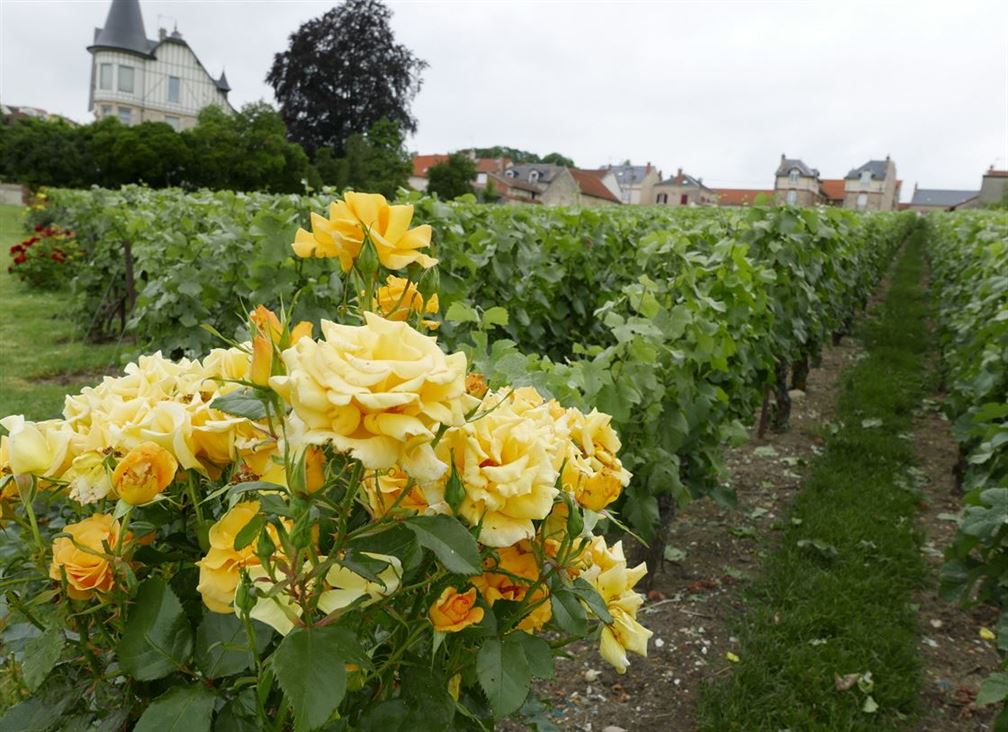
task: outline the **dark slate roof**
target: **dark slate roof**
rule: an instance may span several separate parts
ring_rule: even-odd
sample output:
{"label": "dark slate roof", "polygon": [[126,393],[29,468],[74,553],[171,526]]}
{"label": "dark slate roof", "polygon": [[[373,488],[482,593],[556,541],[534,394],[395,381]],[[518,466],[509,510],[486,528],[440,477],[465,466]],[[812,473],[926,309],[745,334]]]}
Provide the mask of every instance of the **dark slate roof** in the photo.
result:
{"label": "dark slate roof", "polygon": [[819,177],[819,173],[818,169],[811,168],[800,159],[790,159],[782,156],[780,164],[775,174],[777,176],[787,176],[792,168],[797,168],[802,176],[815,178]]}
{"label": "dark slate roof", "polygon": [[229,92],[231,88],[226,77],[224,70],[223,69],[220,77],[215,82],[218,89],[224,92]]}
{"label": "dark slate roof", "polygon": [[853,169],[846,175],[845,179],[859,179],[863,171],[870,171],[872,179],[879,180],[884,180],[886,175],[887,160],[871,160],[858,168]]}
{"label": "dark slate roof", "polygon": [[675,186],[700,188],[706,190],[711,190],[698,179],[688,174],[680,173],[656,184],[656,186]]}
{"label": "dark slate roof", "polygon": [[538,183],[548,184],[562,169],[562,166],[552,164],[536,163],[534,164],[522,164],[510,166],[505,172],[505,176],[508,171],[514,171],[514,180],[529,182],[530,178],[530,173],[534,170],[539,172]]}
{"label": "dark slate roof", "polygon": [[605,168],[612,170],[617,180],[618,184],[622,187],[633,185],[640,185],[650,169],[650,166],[628,165],[606,165]]}
{"label": "dark slate roof", "polygon": [[158,45],[158,41],[152,41],[146,38],[139,0],[113,0],[103,28],[95,30],[94,42],[90,48],[101,47],[128,51],[147,56],[151,55],[151,51]]}
{"label": "dark slate roof", "polygon": [[979,195],[979,191],[973,190],[916,189],[910,205],[935,206],[958,206]]}

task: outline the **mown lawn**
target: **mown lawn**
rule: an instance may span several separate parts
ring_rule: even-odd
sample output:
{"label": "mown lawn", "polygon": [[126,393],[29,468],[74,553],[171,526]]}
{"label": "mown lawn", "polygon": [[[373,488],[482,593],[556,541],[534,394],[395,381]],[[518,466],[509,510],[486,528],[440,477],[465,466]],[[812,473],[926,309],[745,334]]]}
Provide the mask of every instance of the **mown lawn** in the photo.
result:
{"label": "mown lawn", "polygon": [[23,207],[0,204],[0,416],[23,413],[28,419],[39,420],[59,416],[65,395],[101,380],[101,372],[120,365],[120,354],[124,349],[117,344],[89,344],[82,340],[68,314],[70,302],[68,293],[34,292],[6,271],[10,264],[9,247],[25,238]]}

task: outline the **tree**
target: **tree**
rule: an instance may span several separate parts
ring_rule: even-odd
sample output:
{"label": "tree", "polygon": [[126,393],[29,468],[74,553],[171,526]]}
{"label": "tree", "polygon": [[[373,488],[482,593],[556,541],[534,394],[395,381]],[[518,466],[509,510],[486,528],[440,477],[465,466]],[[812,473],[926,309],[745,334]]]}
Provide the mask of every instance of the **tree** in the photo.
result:
{"label": "tree", "polygon": [[541,163],[560,165],[566,167],[575,167],[574,161],[570,158],[563,155],[557,152],[552,152],[542,157]]}
{"label": "tree", "polygon": [[345,143],[343,156],[339,158],[333,148],[322,148],[317,150],[314,163],[323,183],[340,189],[351,187],[355,189],[381,193],[389,198],[394,197],[398,188],[407,186],[411,167],[410,156],[405,148],[403,133],[389,120],[380,120],[373,125],[366,135],[354,134]]}
{"label": "tree", "polygon": [[473,192],[472,181],[476,173],[475,163],[468,157],[460,153],[454,153],[449,156],[448,160],[430,167],[427,172],[429,193],[436,193],[442,200],[450,200],[462,195]]}
{"label": "tree", "polygon": [[421,73],[428,65],[403,45],[395,43],[390,25],[391,11],[379,0],[348,0],[318,18],[308,21],[289,37],[289,48],[276,56],[265,81],[272,86],[290,137],[301,144],[312,156],[318,148],[331,147],[338,156],[343,154],[346,143],[353,134],[365,134],[380,119],[390,120],[401,132],[415,132],[417,123],[409,108],[421,85]]}

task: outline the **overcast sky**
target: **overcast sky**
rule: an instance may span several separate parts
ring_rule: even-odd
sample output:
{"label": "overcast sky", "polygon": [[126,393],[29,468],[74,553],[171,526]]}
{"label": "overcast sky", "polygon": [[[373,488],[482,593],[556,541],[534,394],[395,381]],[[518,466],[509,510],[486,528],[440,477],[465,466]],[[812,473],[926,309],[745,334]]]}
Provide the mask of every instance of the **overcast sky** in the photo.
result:
{"label": "overcast sky", "polygon": [[[586,168],[629,159],[658,166],[667,175],[679,167],[718,187],[769,187],[781,153],[802,158],[828,178],[841,176],[871,158],[894,157],[906,200],[914,187],[976,189],[989,165],[1008,168],[1008,1],[870,2],[484,2],[474,2],[392,2],[394,36],[430,64],[413,108],[420,127],[408,146],[424,154],[499,143],[542,153],[559,150]],[[7,104],[37,106],[84,122],[91,119],[87,106],[92,29],[103,24],[111,0],[0,0],[0,100]],[[156,37],[158,25],[175,25],[212,74],[226,68],[235,105],[273,96],[264,79],[274,53],[283,49],[291,32],[335,3],[298,0],[141,0],[148,37]]]}

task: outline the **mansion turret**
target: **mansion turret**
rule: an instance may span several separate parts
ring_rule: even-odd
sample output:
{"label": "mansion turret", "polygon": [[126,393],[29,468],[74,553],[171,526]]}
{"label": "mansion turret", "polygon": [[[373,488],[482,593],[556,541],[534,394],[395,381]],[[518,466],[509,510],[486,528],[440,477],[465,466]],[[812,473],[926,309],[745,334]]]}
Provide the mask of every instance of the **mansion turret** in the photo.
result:
{"label": "mansion turret", "polygon": [[149,121],[165,121],[177,130],[193,126],[200,110],[209,105],[217,105],[230,112],[234,110],[226,97],[230,89],[224,72],[217,79],[211,75],[176,29],[171,34],[160,28],[158,40],[147,39],[138,0],[113,0],[104,27],[95,29],[93,43],[88,47],[92,60],[89,107],[98,119],[113,115],[128,125]]}

